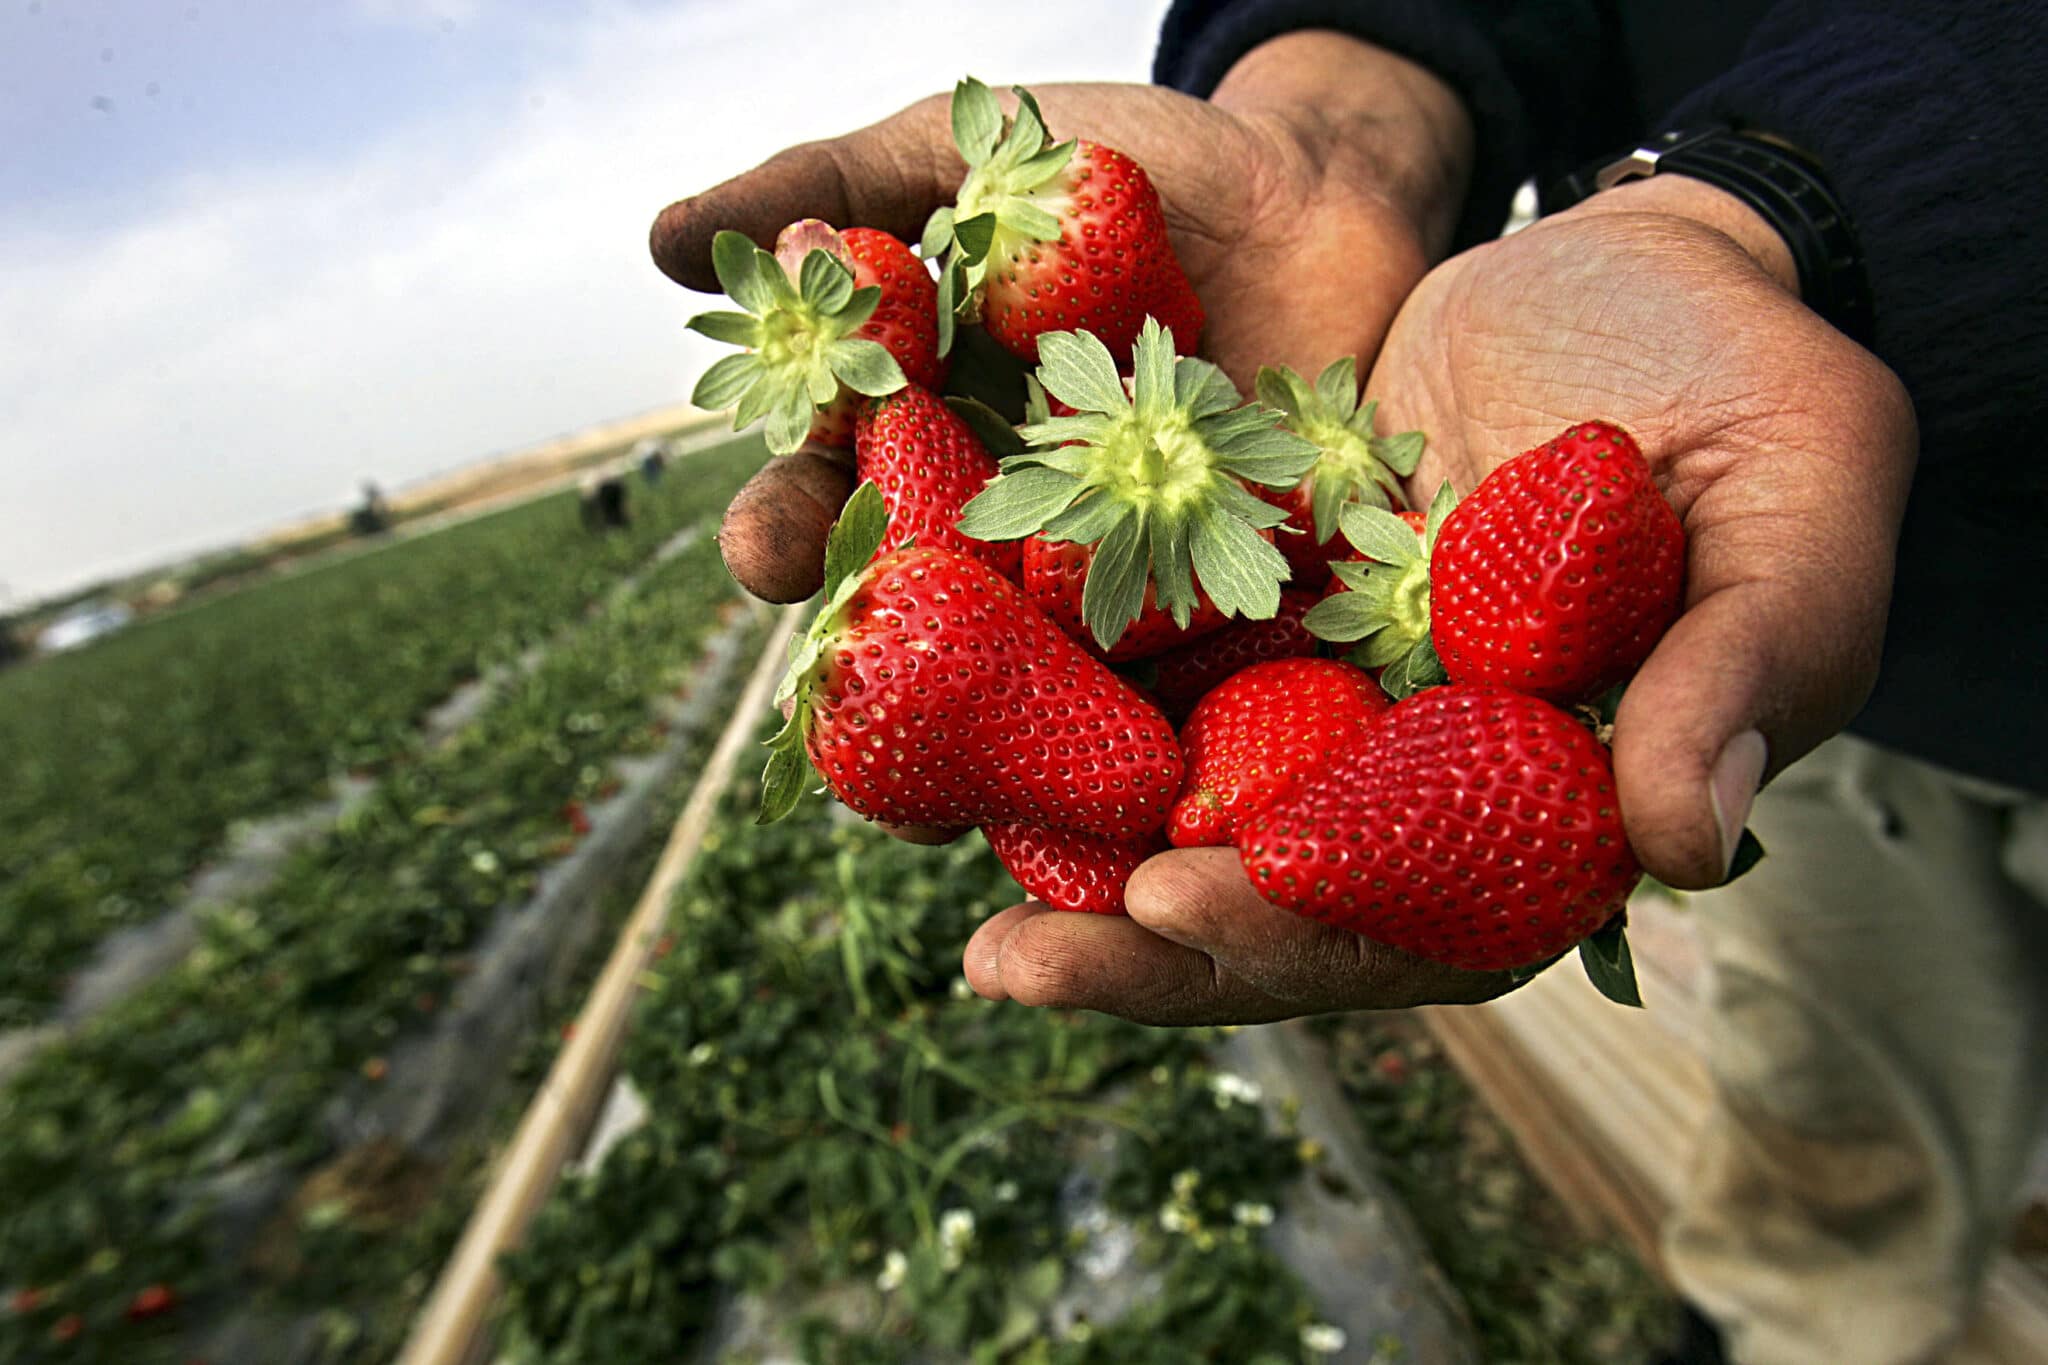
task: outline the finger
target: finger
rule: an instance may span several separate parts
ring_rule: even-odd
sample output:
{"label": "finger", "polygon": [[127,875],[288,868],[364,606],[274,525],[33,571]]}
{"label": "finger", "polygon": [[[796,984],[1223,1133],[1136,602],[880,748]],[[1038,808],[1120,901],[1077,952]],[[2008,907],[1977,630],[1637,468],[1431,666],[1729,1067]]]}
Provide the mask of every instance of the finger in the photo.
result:
{"label": "finger", "polygon": [[809,445],[789,455],[771,458],[736,495],[727,510],[717,537],[722,556],[733,577],[752,595],[774,603],[803,602],[822,588],[826,536],[853,488],[854,470],[850,453]]}
{"label": "finger", "polygon": [[789,148],[759,166],[698,195],[671,204],[654,220],[649,245],[659,269],[685,287],[705,292],[719,289],[711,265],[711,241],[718,230],[733,229],[766,246],[789,223],[809,216],[840,227],[875,226],[907,241],[916,241],[930,212],[951,200],[967,169],[954,148],[946,98],[933,96],[875,124],[848,135]]}
{"label": "finger", "polygon": [[[1888,417],[1867,430],[1850,430],[1852,417],[1819,457],[1781,448],[1757,450],[1702,490],[1688,512],[1688,606],[1628,687],[1616,717],[1614,762],[1624,821],[1638,860],[1657,879],[1683,889],[1715,885],[1724,879],[1759,782],[1847,725],[1875,682],[1890,593],[1893,550],[1913,461],[1914,429],[1900,394]],[[1886,407],[1881,386],[1857,410],[1881,414]]]}
{"label": "finger", "polygon": [[1160,938],[1126,917],[1054,911],[1036,903],[1009,909],[988,920],[970,941],[963,964],[969,983],[986,998],[1042,1007],[1096,1010],[1147,1025],[1189,1026],[1207,1024],[1269,1022],[1303,1012],[1256,989],[1242,979],[1221,970],[1206,955]]}
{"label": "finger", "polygon": [[1234,848],[1202,848],[1170,852],[1151,859],[1134,874],[1125,893],[1130,918],[1162,937],[1211,958],[1225,971],[1303,1014],[1345,1009],[1406,1007],[1424,1003],[1470,1003],[1498,996],[1509,984],[1502,974],[1468,972],[1432,963],[1350,932],[1297,916],[1266,901],[1253,887]]}

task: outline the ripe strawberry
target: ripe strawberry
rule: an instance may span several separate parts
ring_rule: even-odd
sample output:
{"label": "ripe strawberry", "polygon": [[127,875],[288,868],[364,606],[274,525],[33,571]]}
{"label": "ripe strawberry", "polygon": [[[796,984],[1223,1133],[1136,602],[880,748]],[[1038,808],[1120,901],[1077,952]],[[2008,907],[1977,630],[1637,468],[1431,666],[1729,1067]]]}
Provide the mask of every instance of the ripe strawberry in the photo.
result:
{"label": "ripe strawberry", "polygon": [[159,1283],[150,1285],[137,1292],[125,1310],[127,1321],[136,1322],[160,1316],[173,1310],[178,1302],[175,1292],[167,1285]]}
{"label": "ripe strawberry", "polygon": [[1282,590],[1279,610],[1272,619],[1230,622],[1219,630],[1151,658],[1148,690],[1171,721],[1182,721],[1204,695],[1230,677],[1262,661],[1314,656],[1319,642],[1307,629],[1303,618],[1322,596],[1311,589],[1290,588]]}
{"label": "ripe strawberry", "polygon": [[1424,438],[1418,430],[1383,438],[1374,431],[1375,402],[1360,403],[1354,361],[1348,355],[1325,367],[1312,386],[1290,368],[1262,368],[1256,379],[1259,401],[1283,414],[1282,425],[1318,446],[1320,455],[1296,487],[1284,490],[1258,489],[1259,496],[1288,513],[1287,530],[1275,539],[1292,569],[1292,582],[1303,587],[1320,587],[1330,580],[1329,561],[1345,557],[1350,547],[1338,536],[1340,510],[1352,502],[1398,511],[1406,505],[1398,481],[1413,474],[1423,452]]}
{"label": "ripe strawberry", "polygon": [[691,398],[701,408],[735,407],[735,430],[766,416],[768,445],[779,454],[796,450],[807,436],[838,449],[851,446],[860,397],[891,393],[909,381],[935,390],[945,379],[946,363],[938,352],[935,285],[925,265],[901,241],[876,229],[854,228],[843,233],[809,218],[783,229],[772,256],[735,231],[720,232],[714,240],[714,265],[720,285],[746,312],[716,311],[699,314],[687,324],[693,331],[746,348],[745,353],[720,359],[703,374]]}
{"label": "ripe strawberry", "polygon": [[1342,661],[1297,658],[1258,663],[1228,679],[1201,700],[1180,734],[1186,771],[1182,792],[1169,816],[1168,836],[1176,848],[1229,845],[1243,823],[1287,797],[1334,756],[1356,746],[1388,710],[1387,698],[1369,674]]}
{"label": "ripe strawberry", "polygon": [[1148,586],[1141,612],[1108,650],[1098,647],[1084,620],[1085,584],[1096,552],[1095,547],[1034,536],[1022,542],[1021,581],[1027,598],[1092,655],[1113,662],[1124,662],[1154,655],[1232,624],[1210,601],[1200,593],[1184,629],[1172,615],[1158,605],[1155,591]]}
{"label": "ripe strawberry", "polygon": [[1678,611],[1683,573],[1684,533],[1631,437],[1611,424],[1588,421],[1496,468],[1460,503],[1443,488],[1431,509],[1420,553],[1398,521],[1379,510],[1356,505],[1341,514],[1346,537],[1378,568],[1362,571],[1335,564],[1333,571],[1356,591],[1337,594],[1311,614],[1308,624],[1322,639],[1365,642],[1350,657],[1367,667],[1388,666],[1383,682],[1396,697],[1440,680],[1494,683],[1562,703],[1588,699],[1626,679],[1648,654]]}
{"label": "ripe strawberry", "polygon": [[1013,539],[1042,532],[1048,539],[1095,547],[1079,606],[1089,634],[1102,649],[1111,650],[1150,600],[1185,630],[1204,594],[1222,615],[1265,619],[1276,613],[1288,563],[1269,539],[1286,515],[1247,492],[1245,483],[1291,488],[1317,456],[1312,444],[1276,426],[1276,413],[1242,402],[1223,372],[1204,361],[1174,357],[1170,335],[1149,319],[1136,342],[1134,371],[1128,391],[1109,350],[1091,333],[1048,332],[1041,337],[1039,379],[1048,395],[1076,411],[1027,423],[1017,434],[1037,448],[1004,461],[1004,473],[966,507],[960,529],[983,540]]}
{"label": "ripe strawberry", "polygon": [[85,1324],[82,1315],[74,1312],[62,1316],[51,1326],[50,1335],[53,1340],[60,1343],[73,1341],[82,1334]]}
{"label": "ripe strawberry", "polygon": [[35,1312],[45,1302],[45,1293],[40,1287],[26,1286],[14,1289],[9,1299],[9,1309],[12,1314],[25,1315]]}
{"label": "ripe strawberry", "polygon": [[1127,354],[1148,314],[1171,328],[1184,353],[1193,353],[1205,315],[1170,244],[1161,200],[1143,169],[1122,152],[1082,139],[1050,145],[1037,101],[1019,87],[1017,115],[1006,121],[990,88],[970,76],[957,85],[951,110],[956,143],[970,170],[953,207],[936,210],[923,231],[922,250],[927,260],[947,256],[938,289],[942,355],[948,349],[955,314],[983,321],[993,339],[1028,363],[1039,360],[1038,338],[1050,331],[1091,330],[1118,355]]}
{"label": "ripe strawberry", "polygon": [[1245,868],[1261,894],[1277,905],[1434,961],[1472,970],[1517,968],[1542,962],[1599,929],[1618,911],[1641,874],[1623,831],[1609,756],[1597,738],[1565,712],[1537,698],[1489,686],[1455,684],[1432,688],[1394,706],[1359,744],[1338,753],[1296,793],[1241,828],[1237,841]]}
{"label": "ripe strawberry", "polygon": [[982,827],[989,844],[1005,867],[1031,897],[1061,911],[1109,914],[1124,914],[1124,889],[1132,872],[1145,860],[1168,847],[1158,833],[1134,839],[1117,839],[1019,823],[992,823]]}
{"label": "ripe strawberry", "polygon": [[888,531],[878,488],[862,484],[827,540],[826,603],[795,655],[777,700],[792,702],[789,722],[775,739],[763,786],[763,819],[777,818],[793,806],[806,780],[806,756],[842,801],[869,819],[933,827],[1019,821],[1126,840],[1158,832],[1180,783],[1180,756],[1171,729],[1154,706],[1065,636],[1010,583],[976,559],[931,546],[899,549],[868,562]]}
{"label": "ripe strawberry", "polygon": [[859,479],[874,482],[881,491],[890,527],[887,549],[914,538],[918,545],[943,548],[980,559],[1014,582],[1020,578],[1020,548],[1013,542],[987,542],[969,538],[955,528],[963,505],[997,476],[997,461],[967,423],[936,395],[915,383],[864,404],[856,429],[855,444]]}

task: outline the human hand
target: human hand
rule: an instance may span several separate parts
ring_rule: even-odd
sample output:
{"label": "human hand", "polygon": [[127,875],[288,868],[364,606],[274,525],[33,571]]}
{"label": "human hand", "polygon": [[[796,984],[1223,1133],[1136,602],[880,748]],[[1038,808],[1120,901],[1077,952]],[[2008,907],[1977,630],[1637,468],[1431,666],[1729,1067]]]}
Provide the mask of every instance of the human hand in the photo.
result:
{"label": "human hand", "polygon": [[[1207,101],[1148,86],[1066,85],[1035,90],[1054,136],[1084,135],[1123,150],[1143,165],[1162,195],[1174,247],[1209,315],[1201,347],[1248,393],[1260,364],[1287,364],[1310,374],[1345,353],[1367,365],[1402,300],[1447,243],[1462,194],[1472,135],[1451,90],[1418,67],[1339,34],[1305,33],[1279,37],[1247,54]],[[805,217],[876,227],[915,242],[931,210],[950,201],[967,171],[954,146],[946,97],[935,96],[854,134],[790,148],[752,171],[664,210],[650,234],[655,260],[667,274],[690,288],[714,290],[710,242],[719,229],[735,228],[765,245],[789,222]],[[829,514],[813,459],[772,461],[744,495],[756,507],[775,508],[793,497],[819,505],[756,532],[752,518],[730,518],[720,540],[744,586],[771,600],[799,600],[816,589]]]}
{"label": "human hand", "polygon": [[1616,719],[1613,758],[1624,821],[1639,862],[1673,887],[1702,888],[1723,880],[1758,783],[1846,725],[1874,683],[1889,599],[1893,559],[1918,445],[1910,401],[1891,371],[1799,303],[1790,255],[1765,221],[1725,192],[1683,177],[1659,176],[1620,188],[1437,267],[1403,306],[1368,382],[1390,424],[1427,431],[1429,450],[1410,487],[1418,506],[1447,478],[1464,493],[1494,466],[1585,418],[1612,419],[1634,434],[1687,531],[1687,581],[1682,614],[1629,686]]}

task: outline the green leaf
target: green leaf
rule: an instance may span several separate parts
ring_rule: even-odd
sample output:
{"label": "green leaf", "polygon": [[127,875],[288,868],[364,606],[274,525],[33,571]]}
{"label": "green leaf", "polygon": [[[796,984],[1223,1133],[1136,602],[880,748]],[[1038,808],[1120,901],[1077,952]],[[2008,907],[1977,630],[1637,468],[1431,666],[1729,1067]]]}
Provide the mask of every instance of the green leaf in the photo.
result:
{"label": "green leaf", "polygon": [[1030,446],[1053,448],[1039,452],[1040,457],[1050,460],[1058,448],[1075,441],[1097,446],[1106,438],[1111,428],[1111,420],[1098,413],[1085,413],[1073,416],[1051,417],[1042,421],[1027,423],[1018,429],[1018,436]]}
{"label": "green leaf", "polygon": [[866,323],[880,303],[882,291],[879,286],[868,286],[854,291],[847,302],[833,313],[832,320],[839,336],[845,337]]}
{"label": "green leaf", "polygon": [[1259,403],[1291,417],[1299,417],[1303,408],[1296,394],[1299,378],[1292,370],[1285,367],[1261,367],[1256,376],[1254,390]]}
{"label": "green leaf", "polygon": [[1149,519],[1151,571],[1157,605],[1169,611],[1178,627],[1187,628],[1198,599],[1193,580],[1191,555],[1186,519],[1177,513],[1158,512]]}
{"label": "green leaf", "polygon": [[1263,426],[1234,436],[1217,446],[1219,466],[1251,482],[1274,488],[1292,488],[1318,460],[1320,451],[1314,444],[1297,435],[1276,426]]}
{"label": "green leaf", "polygon": [[767,291],[773,306],[793,311],[802,311],[804,304],[798,289],[773,255],[766,251],[757,251],[754,260],[757,282]]}
{"label": "green leaf", "polygon": [[1642,1001],[1626,934],[1624,917],[1618,914],[1602,928],[1579,944],[1580,958],[1589,979],[1602,994],[1615,1003],[1641,1008]]}
{"label": "green leaf", "polygon": [[772,749],[762,777],[761,805],[756,822],[760,824],[772,823],[785,817],[794,809],[801,797],[812,770],[801,741]]}
{"label": "green leaf", "polygon": [[969,427],[985,449],[999,458],[1022,454],[1026,447],[1016,428],[986,403],[971,397],[949,395],[944,401]]}
{"label": "green leaf", "polygon": [[956,220],[954,224],[954,236],[964,264],[976,264],[985,259],[991,247],[998,220],[995,213],[982,213],[969,218]]}
{"label": "green leaf", "polygon": [[937,289],[936,316],[938,331],[937,355],[944,357],[950,353],[954,341],[956,318],[963,292],[964,267],[955,255],[940,272]]}
{"label": "green leaf", "polygon": [[814,356],[803,372],[804,380],[807,386],[807,395],[814,406],[823,406],[834,401],[840,393],[840,383],[824,356]]}
{"label": "green leaf", "polygon": [[1012,90],[1019,102],[1019,109],[1012,126],[1009,151],[1021,162],[1035,157],[1050,139],[1040,107],[1030,91],[1021,86],[1012,86]]}
{"label": "green leaf", "polygon": [[1210,362],[1192,357],[1180,359],[1175,368],[1175,402],[1185,410],[1190,420],[1197,420],[1235,408],[1243,401],[1234,385],[1219,367]]}
{"label": "green leaf", "polygon": [[1341,509],[1339,522],[1345,537],[1355,549],[1377,563],[1398,567],[1414,563],[1422,557],[1421,541],[1412,527],[1391,512],[1354,501]]}
{"label": "green leaf", "polygon": [[1051,181],[1061,173],[1071,160],[1076,144],[1074,140],[1070,139],[1050,146],[1019,162],[1009,175],[1010,183],[1021,190],[1035,189]]}
{"label": "green leaf", "polygon": [[1291,572],[1284,557],[1249,525],[1212,508],[1198,505],[1193,511],[1190,545],[1193,568],[1199,585],[1225,615],[1240,615],[1252,619],[1270,619],[1278,610],[1280,585]]}
{"label": "green leaf", "polygon": [[854,289],[854,281],[851,271],[823,248],[809,251],[799,268],[799,293],[804,303],[820,314],[829,315],[837,312],[851,299]]}
{"label": "green leaf", "polygon": [[1425,450],[1426,441],[1422,431],[1410,431],[1386,437],[1371,436],[1371,449],[1374,456],[1400,477],[1405,478],[1413,475]]}
{"label": "green leaf", "polygon": [[765,435],[769,448],[777,454],[791,454],[801,446],[808,433],[815,414],[815,406],[806,385],[800,382],[788,389],[778,398],[768,417]]}
{"label": "green leaf", "polygon": [[1315,387],[1318,398],[1330,409],[1335,420],[1346,421],[1352,416],[1358,404],[1358,390],[1355,361],[1352,356],[1346,355],[1328,365],[1316,378]]}
{"label": "green leaf", "polygon": [[908,382],[897,362],[884,346],[872,340],[849,338],[831,342],[825,351],[825,357],[833,374],[850,389],[867,396],[879,396],[893,393],[905,387]]}
{"label": "green leaf", "polygon": [[951,105],[951,123],[956,146],[969,167],[979,166],[987,161],[1002,134],[1004,121],[1000,106],[989,87],[971,76],[963,79],[956,86]]}
{"label": "green leaf", "polygon": [[756,262],[756,256],[765,256],[772,265],[773,257],[762,251],[745,235],[735,231],[723,230],[715,235],[713,245],[714,270],[721,287],[730,298],[751,314],[762,315],[775,305],[775,294],[763,281]]}
{"label": "green leaf", "polygon": [[1101,492],[1096,492],[1075,503],[1045,524],[1044,533],[1047,539],[1088,544],[1098,543],[1126,514],[1132,511],[1129,505]]}
{"label": "green leaf", "polygon": [[828,535],[825,556],[824,592],[828,598],[835,595],[842,581],[866,565],[886,538],[888,519],[885,501],[878,486],[871,481],[864,481],[849,498]]}
{"label": "green leaf", "polygon": [[1098,544],[1083,587],[1082,616],[1098,645],[1105,650],[1112,648],[1127,627],[1141,612],[1148,575],[1139,517],[1128,513]]}
{"label": "green leaf", "polygon": [[1175,391],[1175,358],[1170,343],[1164,342],[1162,330],[1155,320],[1149,317],[1145,321],[1134,350],[1133,405],[1140,419],[1147,422],[1157,422],[1165,418],[1174,403]]}
{"label": "green leaf", "polygon": [[[1053,214],[1025,199],[1015,197],[1004,200],[995,211],[995,218],[1002,226],[1040,241],[1057,241],[1062,235],[1061,223]],[[980,255],[986,257],[985,247]]]}
{"label": "green leaf", "polygon": [[1728,875],[1722,884],[1734,881],[1751,871],[1766,855],[1765,847],[1757,836],[1749,829],[1745,827],[1740,836]]}
{"label": "green leaf", "polygon": [[1105,345],[1090,332],[1046,332],[1039,337],[1040,364],[1037,375],[1049,393],[1077,411],[1116,414],[1130,407],[1114,359]]}
{"label": "green leaf", "polygon": [[1079,481],[1065,473],[1037,465],[1002,475],[964,505],[957,527],[962,533],[981,540],[998,541],[1018,539],[1043,529],[1047,523],[1070,505],[1083,489]]}
{"label": "green leaf", "polygon": [[1350,643],[1361,639],[1383,627],[1385,623],[1362,597],[1354,591],[1334,594],[1317,603],[1303,617],[1303,626],[1316,638],[1337,643]]}
{"label": "green leaf", "polygon": [[1425,635],[1406,654],[1388,665],[1380,680],[1384,690],[1397,701],[1433,686],[1441,685],[1448,680],[1430,637]]}
{"label": "green leaf", "polygon": [[763,331],[760,321],[748,313],[732,311],[715,310],[697,314],[686,323],[686,328],[721,342],[755,349],[762,343]]}
{"label": "green leaf", "polygon": [[1350,480],[1326,467],[1314,472],[1310,498],[1312,521],[1316,542],[1320,545],[1328,542],[1339,531],[1339,514],[1348,501],[1352,488]]}
{"label": "green leaf", "polygon": [[1448,480],[1441,483],[1427,511],[1425,520],[1424,555],[1432,555],[1443,524],[1459,501]]}
{"label": "green leaf", "polygon": [[[691,402],[698,407],[708,410],[722,409],[733,404],[762,376],[765,367],[757,354],[743,353],[723,357],[708,368],[700,378],[692,393]],[[736,422],[736,427],[745,424]]]}
{"label": "green leaf", "polygon": [[764,369],[760,380],[752,385],[741,395],[735,407],[734,424],[736,430],[747,427],[764,418],[773,410],[787,386],[784,382]]}
{"label": "green leaf", "polygon": [[1334,578],[1353,591],[1359,591],[1365,588],[1373,567],[1361,561],[1340,560],[1331,562],[1329,566]]}
{"label": "green leaf", "polygon": [[927,220],[919,244],[920,255],[927,261],[934,261],[943,256],[953,243],[955,212],[951,206],[944,206],[934,211]]}

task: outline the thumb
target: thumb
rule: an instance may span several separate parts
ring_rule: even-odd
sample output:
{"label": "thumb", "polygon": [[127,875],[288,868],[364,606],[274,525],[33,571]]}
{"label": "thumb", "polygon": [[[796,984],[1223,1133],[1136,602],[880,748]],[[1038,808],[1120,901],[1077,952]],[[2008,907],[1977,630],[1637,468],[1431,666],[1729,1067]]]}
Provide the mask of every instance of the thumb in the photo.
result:
{"label": "thumb", "polygon": [[712,239],[719,230],[737,230],[758,243],[770,243],[785,225],[810,216],[842,227],[871,226],[915,243],[930,212],[951,200],[966,170],[954,147],[946,97],[934,95],[854,134],[790,147],[759,166],[695,196],[672,203],[656,218],[650,233],[650,250],[659,269],[685,287],[703,292],[718,292],[711,256]]}

